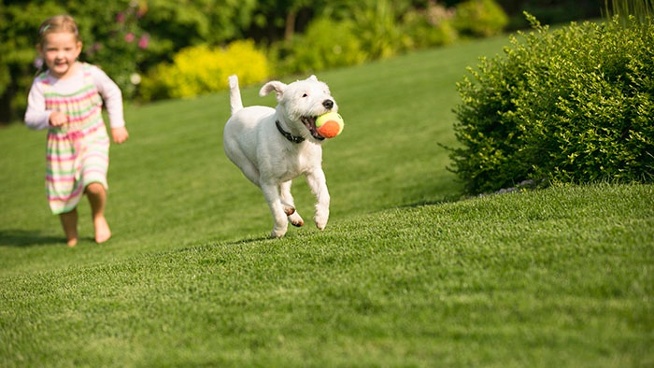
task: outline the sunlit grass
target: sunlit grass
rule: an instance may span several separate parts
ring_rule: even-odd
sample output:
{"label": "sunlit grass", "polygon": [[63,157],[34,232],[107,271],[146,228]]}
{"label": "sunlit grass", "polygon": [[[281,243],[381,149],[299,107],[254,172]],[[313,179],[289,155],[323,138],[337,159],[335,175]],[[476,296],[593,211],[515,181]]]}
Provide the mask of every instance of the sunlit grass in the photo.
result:
{"label": "sunlit grass", "polygon": [[[21,367],[298,366],[599,367],[649,366],[653,364],[654,187],[645,185],[556,186],[547,190],[460,200],[460,184],[446,168],[448,153],[439,144],[454,145],[452,108],[458,101],[454,85],[478,56],[499,53],[506,40],[499,38],[413,54],[361,67],[338,70],[318,75],[330,84],[347,124],[343,134],[325,145],[324,165],[332,198],[332,216],[326,232],[319,232],[310,220],[314,200],[301,180],[294,188],[298,207],[308,223],[304,229],[292,228],[283,240],[266,239],[272,221],[262,196],[223,155],[221,131],[229,109],[226,93],[126,109],[131,140],[124,146],[112,146],[108,217],[115,235],[108,244],[94,245],[87,204],[81,206],[81,243],[71,250],[65,247],[57,218],[48,213],[43,186],[43,155],[45,135],[16,125],[0,131],[0,285],[0,367]],[[258,98],[256,86],[242,90],[245,104],[273,104],[274,98]]]}

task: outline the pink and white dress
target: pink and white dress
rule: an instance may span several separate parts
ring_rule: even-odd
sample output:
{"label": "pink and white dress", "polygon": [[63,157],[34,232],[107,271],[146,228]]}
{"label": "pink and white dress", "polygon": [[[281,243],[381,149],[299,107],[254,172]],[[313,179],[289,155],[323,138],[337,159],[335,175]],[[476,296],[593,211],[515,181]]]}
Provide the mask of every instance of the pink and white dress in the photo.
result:
{"label": "pink and white dress", "polygon": [[[25,120],[27,126],[33,129],[48,129],[46,155],[46,189],[48,201],[54,215],[69,212],[75,209],[84,193],[85,187],[92,183],[100,183],[108,190],[107,175],[109,160],[109,139],[102,115],[103,98],[106,104],[110,122],[112,128],[125,126],[123,115],[122,94],[117,85],[98,67],[81,62],[77,71],[74,75],[62,80],[53,77],[46,71],[36,77],[30,90]],[[49,116],[52,111],[64,112],[69,118],[68,123],[60,127],[49,126]]]}

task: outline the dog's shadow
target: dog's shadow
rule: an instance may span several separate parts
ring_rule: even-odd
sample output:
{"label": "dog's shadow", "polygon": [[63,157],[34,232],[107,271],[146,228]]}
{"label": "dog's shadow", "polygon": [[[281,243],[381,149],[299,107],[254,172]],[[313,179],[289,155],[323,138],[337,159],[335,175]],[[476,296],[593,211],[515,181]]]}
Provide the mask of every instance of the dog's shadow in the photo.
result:
{"label": "dog's shadow", "polygon": [[63,242],[62,237],[57,237],[49,235],[45,235],[37,230],[11,229],[0,229],[0,246],[8,246],[23,247],[36,246],[60,244]]}
{"label": "dog's shadow", "polygon": [[271,236],[261,236],[259,237],[254,237],[241,239],[232,241],[225,243],[227,245],[232,246],[247,245],[253,243],[264,241],[268,241],[266,240],[273,241],[278,240],[278,239],[270,237]]}

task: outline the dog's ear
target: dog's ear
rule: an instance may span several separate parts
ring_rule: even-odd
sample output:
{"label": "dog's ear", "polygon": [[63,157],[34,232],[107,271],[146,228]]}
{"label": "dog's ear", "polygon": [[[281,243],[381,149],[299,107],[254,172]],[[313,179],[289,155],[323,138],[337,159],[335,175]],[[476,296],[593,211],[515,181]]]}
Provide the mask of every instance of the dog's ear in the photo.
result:
{"label": "dog's ear", "polygon": [[318,79],[315,75],[311,75],[308,79],[307,77],[308,80],[317,81],[318,81]]}
{"label": "dog's ear", "polygon": [[280,100],[287,85],[281,82],[277,81],[272,81],[267,83],[261,88],[260,93],[259,91],[260,96],[265,96],[269,94],[270,92],[275,91],[277,99],[278,100]]}

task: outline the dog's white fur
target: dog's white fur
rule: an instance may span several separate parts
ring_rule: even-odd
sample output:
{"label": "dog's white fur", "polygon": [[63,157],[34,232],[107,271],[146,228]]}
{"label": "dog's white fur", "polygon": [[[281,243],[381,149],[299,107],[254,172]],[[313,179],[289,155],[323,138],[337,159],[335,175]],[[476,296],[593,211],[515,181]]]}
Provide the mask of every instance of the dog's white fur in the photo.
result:
{"label": "dog's white fur", "polygon": [[[230,92],[231,116],[225,125],[223,138],[225,153],[233,163],[237,165],[248,179],[260,188],[270,208],[274,221],[271,237],[283,237],[287,231],[288,221],[295,226],[302,226],[305,222],[296,210],[291,191],[292,179],[305,174],[309,186],[316,199],[314,220],[320,231],[325,229],[329,216],[330,197],[322,167],[322,138],[315,130],[315,117],[330,111],[338,112],[338,107],[327,85],[313,76],[306,79],[287,84],[277,81],[268,82],[261,89],[259,94],[263,96],[275,91],[278,103],[276,108],[261,106],[243,107],[237,77],[229,76]],[[294,142],[284,136],[276,125],[277,121],[282,130],[300,142]]]}

